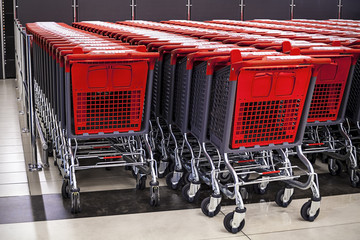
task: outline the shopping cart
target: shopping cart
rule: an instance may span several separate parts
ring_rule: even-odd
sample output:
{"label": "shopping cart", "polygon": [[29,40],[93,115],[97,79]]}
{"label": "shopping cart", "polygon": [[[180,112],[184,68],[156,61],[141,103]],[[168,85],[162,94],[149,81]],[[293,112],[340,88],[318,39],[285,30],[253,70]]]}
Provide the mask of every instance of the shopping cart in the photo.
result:
{"label": "shopping cart", "polygon": [[77,184],[75,171],[88,169],[124,166],[137,168],[137,188],[145,188],[145,176],[151,174],[150,189],[151,193],[150,204],[157,205],[159,201],[159,192],[155,162],[148,139],[152,80],[154,63],[159,54],[144,52],[145,48],[134,49],[99,36],[77,30],[64,24],[50,23],[27,24],[28,31],[34,35],[33,49],[34,57],[34,67],[36,82],[36,89],[38,100],[38,109],[42,109],[42,115],[46,114],[50,115],[50,124],[57,160],[55,161],[64,179],[62,187],[62,195],[66,198],[71,198],[71,209],[74,214],[80,211],[80,190]]}

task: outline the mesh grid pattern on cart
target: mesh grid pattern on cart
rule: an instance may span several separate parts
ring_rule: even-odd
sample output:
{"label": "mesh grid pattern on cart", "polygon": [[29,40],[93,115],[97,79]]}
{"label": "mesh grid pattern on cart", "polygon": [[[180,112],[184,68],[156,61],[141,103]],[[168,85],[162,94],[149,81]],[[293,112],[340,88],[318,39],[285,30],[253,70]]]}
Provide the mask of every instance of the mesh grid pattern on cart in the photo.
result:
{"label": "mesh grid pattern on cart", "polygon": [[171,101],[172,91],[172,67],[170,63],[170,58],[171,58],[170,54],[168,54],[164,56],[163,63],[163,68],[162,81],[161,86],[162,84],[161,91],[161,103],[162,109],[161,107],[162,112],[161,112],[163,117],[166,118],[169,116],[170,107]]}
{"label": "mesh grid pattern on cart", "polygon": [[223,135],[225,131],[225,117],[227,113],[227,108],[229,92],[229,86],[230,66],[227,66],[214,73],[212,85],[210,105],[211,106],[210,113],[210,126],[209,128],[210,132],[220,139],[223,139]]}
{"label": "mesh grid pattern on cart", "polygon": [[189,93],[188,90],[190,86],[188,86],[189,82],[187,82],[187,76],[188,76],[186,68],[187,58],[185,57],[178,61],[175,75],[174,94],[174,103],[175,123],[179,126],[177,127],[182,127],[184,123],[184,114],[185,116],[187,110],[185,105],[186,97]]}
{"label": "mesh grid pattern on cart", "polygon": [[354,76],[353,74],[352,82],[348,103],[346,114],[349,117],[355,121],[360,121],[360,71],[360,57],[357,61],[354,71]]}
{"label": "mesh grid pattern on cart", "polygon": [[190,120],[192,128],[201,129],[204,123],[203,124],[203,119],[202,117],[204,113],[205,103],[204,89],[206,88],[206,74],[207,62],[202,62],[202,63],[194,67],[192,75],[192,80],[193,78],[191,90],[190,109]]}
{"label": "mesh grid pattern on cart", "polygon": [[295,141],[296,136],[306,98],[309,82],[311,75],[310,68],[289,66],[285,67],[280,66],[270,68],[262,67],[242,69],[238,77],[238,82],[234,115],[232,143],[232,148],[247,147],[252,147],[258,145],[262,146],[272,144],[281,144],[286,142],[291,143]]}
{"label": "mesh grid pattern on cart", "polygon": [[72,81],[73,97],[75,134],[82,134],[86,133],[90,134],[102,132],[106,133],[119,132],[138,131],[141,129],[144,101],[146,86],[146,72],[139,69],[147,69],[146,62],[130,62],[127,64],[105,64],[101,65],[81,64],[75,64],[72,68]]}
{"label": "mesh grid pattern on cart", "polygon": [[157,100],[160,88],[160,85],[159,80],[160,82],[159,75],[159,63],[157,60],[154,66],[153,84],[152,93],[152,111],[155,112],[155,108],[157,108],[158,104],[159,104]]}
{"label": "mesh grid pattern on cart", "polygon": [[350,68],[351,61],[350,57],[341,57],[333,59],[334,63],[325,65],[321,67],[316,83],[312,99],[311,106],[309,111],[308,122],[321,121],[336,120],[339,112],[343,95],[346,85],[348,75]]}

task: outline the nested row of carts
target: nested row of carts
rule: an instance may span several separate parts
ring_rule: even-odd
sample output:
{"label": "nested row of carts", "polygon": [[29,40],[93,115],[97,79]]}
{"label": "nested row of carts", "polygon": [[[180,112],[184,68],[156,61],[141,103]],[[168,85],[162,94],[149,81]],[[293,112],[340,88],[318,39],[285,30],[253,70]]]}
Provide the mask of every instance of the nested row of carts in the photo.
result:
{"label": "nested row of carts", "polygon": [[[71,199],[71,210],[74,214],[81,211],[80,191],[76,179],[76,171],[97,168],[124,167],[132,172],[136,180],[136,188],[144,189],[150,177],[150,205],[155,206],[160,203],[159,178],[165,178],[168,187],[175,190],[181,188],[182,194],[189,203],[198,199],[202,184],[210,185],[213,193],[202,201],[201,210],[210,218],[220,213],[222,197],[235,199],[235,210],[224,217],[224,226],[229,232],[237,233],[244,227],[246,210],[240,190],[243,186],[252,185],[258,194],[265,193],[271,182],[284,182],[286,186],[276,194],[276,203],[281,207],[286,207],[291,203],[294,189],[311,189],[312,195],[300,210],[303,220],[314,221],[320,212],[320,195],[318,177],[312,165],[319,158],[327,162],[330,173],[335,176],[346,170],[352,187],[358,187],[360,180],[358,164],[360,125],[360,22],[347,20],[294,20],[290,21],[264,20],[243,21],[217,20],[206,22],[172,20],[159,23],[147,21],[125,21],[114,23],[95,21],[74,22],[71,26],[62,23],[42,22],[26,24],[26,36],[32,35],[26,50],[28,59],[26,67],[32,70],[32,96],[37,127],[48,147],[47,152],[53,155],[55,164],[63,177],[62,196]],[[17,22],[18,30],[22,26]]]}

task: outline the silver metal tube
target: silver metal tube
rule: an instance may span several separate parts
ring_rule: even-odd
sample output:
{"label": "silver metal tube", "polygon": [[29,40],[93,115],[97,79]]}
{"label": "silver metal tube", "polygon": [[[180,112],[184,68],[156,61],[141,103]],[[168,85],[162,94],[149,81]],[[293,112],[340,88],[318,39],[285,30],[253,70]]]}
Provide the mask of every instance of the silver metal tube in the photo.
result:
{"label": "silver metal tube", "polygon": [[244,6],[245,8],[244,0],[240,0],[240,6],[239,4],[240,8],[240,20],[243,21],[244,21]]}
{"label": "silver metal tube", "polygon": [[78,2],[78,0],[73,0],[73,6],[72,4],[73,12],[73,22],[77,22],[79,21],[78,12],[78,5],[79,7]]}
{"label": "silver metal tube", "polygon": [[26,35],[26,55],[28,84],[29,98],[29,109],[30,115],[29,113],[30,121],[30,130],[31,138],[32,154],[32,158],[33,166],[39,166],[38,164],[37,153],[36,142],[35,121],[34,103],[33,88],[32,68],[31,57],[31,46],[32,36],[30,35]]}
{"label": "silver metal tube", "polygon": [[338,0],[338,19],[341,19],[341,14],[343,5],[342,4],[342,0]]}
{"label": "silver metal tube", "polygon": [[187,6],[186,4],[187,10],[187,20],[191,20],[191,9],[192,5],[191,0],[187,0]]}
{"label": "silver metal tube", "polygon": [[135,0],[131,0],[131,6],[130,4],[131,8],[131,20],[135,20],[135,11],[136,5]]}
{"label": "silver metal tube", "polygon": [[4,46],[5,48],[4,43],[4,37],[3,16],[4,18],[3,13],[3,6],[1,6],[2,10],[1,8],[0,15],[1,33],[0,32],[1,36],[1,51],[2,67],[2,78],[5,79],[5,56],[4,49],[5,51]]}
{"label": "silver metal tube", "polygon": [[296,5],[295,4],[295,0],[291,0],[290,9],[290,19],[293,20],[294,16],[294,8]]}

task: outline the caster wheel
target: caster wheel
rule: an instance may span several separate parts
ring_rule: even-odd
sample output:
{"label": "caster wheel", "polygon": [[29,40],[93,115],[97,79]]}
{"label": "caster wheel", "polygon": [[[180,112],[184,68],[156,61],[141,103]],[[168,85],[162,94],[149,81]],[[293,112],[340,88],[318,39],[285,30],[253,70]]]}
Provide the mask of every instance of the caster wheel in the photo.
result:
{"label": "caster wheel", "polygon": [[209,211],[210,197],[208,197],[204,199],[201,204],[201,209],[204,214],[205,215],[209,217],[213,217],[217,215],[220,211],[221,209],[221,205],[219,204],[216,208],[214,212],[210,213]]}
{"label": "caster wheel", "polygon": [[308,201],[302,206],[301,211],[301,215],[304,220],[311,222],[315,220],[319,214],[320,210],[321,209],[318,209],[315,215],[311,217],[310,218],[309,213],[311,206],[311,200]]}
{"label": "caster wheel", "polygon": [[339,161],[337,160],[333,163],[335,163],[334,168],[331,168],[330,161],[329,162],[328,167],[329,173],[333,176],[340,175],[343,169],[342,163]]}
{"label": "caster wheel", "polygon": [[80,213],[81,212],[80,199],[80,193],[78,192],[72,192],[71,195],[71,213],[76,214],[76,213]]}
{"label": "caster wheel", "polygon": [[283,199],[284,194],[285,190],[286,189],[281,189],[281,190],[277,192],[275,199],[276,204],[281,207],[284,207],[285,208],[289,206],[292,200],[292,195],[290,198],[287,202],[284,202]]}
{"label": "caster wheel", "polygon": [[199,193],[201,192],[197,191],[194,197],[190,197],[189,194],[190,187],[190,183],[188,183],[184,185],[182,189],[182,195],[186,201],[190,203],[194,202],[198,199],[199,195]]}
{"label": "caster wheel", "polygon": [[253,186],[255,193],[262,195],[263,195],[267,192],[268,186],[267,186],[264,188],[261,187],[261,184],[257,184],[253,185]]}
{"label": "caster wheel", "polygon": [[166,183],[168,187],[174,190],[177,190],[179,187],[181,179],[179,181],[177,184],[173,184],[171,180],[173,176],[173,172],[171,172],[167,174],[166,179]]}
{"label": "caster wheel", "polygon": [[221,172],[218,176],[220,182],[223,184],[229,183],[229,182],[231,179],[231,174],[228,172]]}
{"label": "caster wheel", "polygon": [[355,188],[358,187],[359,187],[360,183],[360,172],[356,172],[354,178],[352,178],[350,177],[351,186]]}
{"label": "caster wheel", "polygon": [[234,212],[231,212],[226,215],[223,222],[225,229],[229,232],[234,234],[240,232],[243,228],[245,225],[245,219],[241,222],[238,228],[233,228],[231,224],[232,224],[233,216],[234,216]]}
{"label": "caster wheel", "polygon": [[151,197],[150,201],[150,205],[155,207],[156,206],[160,205],[159,204],[159,202],[160,200],[158,191],[156,191]]}
{"label": "caster wheel", "polygon": [[62,195],[63,198],[66,199],[70,198],[70,193],[69,180],[63,180],[61,191]]}
{"label": "caster wheel", "polygon": [[307,159],[309,160],[311,164],[315,164],[317,158],[317,154],[315,153],[311,154],[306,154]]}
{"label": "caster wheel", "polygon": [[136,185],[136,189],[142,190],[145,189],[146,183],[146,176],[144,176],[136,178],[138,179]]}
{"label": "caster wheel", "polygon": [[191,173],[188,172],[187,171],[184,175],[183,179],[185,184],[190,184],[191,180]]}

